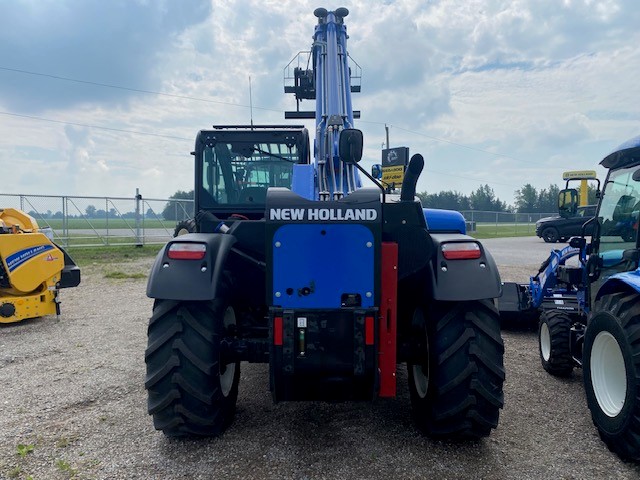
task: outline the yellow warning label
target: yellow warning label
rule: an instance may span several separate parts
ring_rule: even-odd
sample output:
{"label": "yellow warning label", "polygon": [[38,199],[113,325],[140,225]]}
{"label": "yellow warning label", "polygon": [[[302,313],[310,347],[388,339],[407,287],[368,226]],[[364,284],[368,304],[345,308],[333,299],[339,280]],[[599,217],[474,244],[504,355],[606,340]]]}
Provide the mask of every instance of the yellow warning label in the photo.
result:
{"label": "yellow warning label", "polygon": [[389,184],[394,183],[398,186],[402,183],[404,176],[404,166],[401,165],[397,166],[391,166],[387,167],[383,166],[382,169],[382,181]]}

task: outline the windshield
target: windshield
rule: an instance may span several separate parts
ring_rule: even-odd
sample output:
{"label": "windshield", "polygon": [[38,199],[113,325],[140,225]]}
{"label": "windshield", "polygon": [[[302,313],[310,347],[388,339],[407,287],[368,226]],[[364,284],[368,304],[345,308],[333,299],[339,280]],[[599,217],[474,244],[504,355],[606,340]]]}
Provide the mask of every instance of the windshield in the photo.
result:
{"label": "windshield", "polygon": [[298,150],[295,145],[286,145],[281,143],[223,142],[204,149],[201,157],[202,167],[201,204],[204,208],[225,205],[236,205],[265,204],[267,187],[282,187],[291,188],[293,165],[299,161]]}
{"label": "windshield", "polygon": [[640,207],[640,183],[633,179],[633,174],[639,166],[629,167],[611,173],[607,183],[598,216],[598,220],[600,224],[600,252],[632,248],[635,244],[638,227],[638,218]]}

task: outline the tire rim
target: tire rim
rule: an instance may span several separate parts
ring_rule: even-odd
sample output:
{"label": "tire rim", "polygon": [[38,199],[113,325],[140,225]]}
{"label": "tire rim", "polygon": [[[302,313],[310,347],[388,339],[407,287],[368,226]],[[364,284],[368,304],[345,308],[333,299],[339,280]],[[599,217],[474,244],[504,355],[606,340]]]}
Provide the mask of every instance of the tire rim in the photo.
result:
{"label": "tire rim", "polygon": [[181,228],[177,233],[176,237],[184,235],[190,233],[190,231],[186,228]]}
{"label": "tire rim", "polygon": [[425,398],[427,394],[429,382],[428,371],[428,366],[425,370],[422,365],[413,365],[413,371],[414,385],[417,393],[420,398]]}
{"label": "tire rim", "polygon": [[[221,390],[224,397],[228,396],[233,386],[236,368],[236,362],[231,362],[225,365],[219,362],[220,366],[220,374],[219,374]],[[235,325],[236,323],[235,313],[233,307],[228,306],[224,313],[223,322],[225,332],[230,325]]]}
{"label": "tire rim", "polygon": [[611,333],[604,331],[598,333],[594,341],[590,357],[591,375],[591,381],[596,399],[601,409],[607,416],[612,418],[618,415],[623,408],[627,392],[627,382],[624,358],[620,347],[616,339]]}
{"label": "tire rim", "polygon": [[543,322],[540,329],[539,338],[540,351],[543,359],[546,363],[549,361],[551,354],[551,342],[549,328],[546,322]]}

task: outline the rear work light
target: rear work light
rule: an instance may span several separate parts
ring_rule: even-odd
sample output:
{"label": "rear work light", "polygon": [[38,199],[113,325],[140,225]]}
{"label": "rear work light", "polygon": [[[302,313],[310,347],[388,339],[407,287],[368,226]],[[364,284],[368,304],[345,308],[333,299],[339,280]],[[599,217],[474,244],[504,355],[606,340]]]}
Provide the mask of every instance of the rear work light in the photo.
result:
{"label": "rear work light", "polygon": [[167,255],[169,259],[184,260],[200,260],[205,257],[206,249],[206,245],[201,243],[185,243],[177,242],[170,245]]}
{"label": "rear work light", "polygon": [[450,260],[473,259],[477,259],[481,257],[481,250],[479,244],[475,242],[451,242],[445,243],[441,246],[442,253],[445,259]]}

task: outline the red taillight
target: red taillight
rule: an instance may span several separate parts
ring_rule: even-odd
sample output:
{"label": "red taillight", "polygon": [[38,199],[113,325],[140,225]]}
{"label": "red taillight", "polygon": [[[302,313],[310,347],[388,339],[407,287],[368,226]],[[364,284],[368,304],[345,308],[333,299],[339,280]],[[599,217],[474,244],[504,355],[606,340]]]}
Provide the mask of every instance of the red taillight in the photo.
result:
{"label": "red taillight", "polygon": [[205,257],[206,249],[206,245],[199,243],[187,243],[175,242],[170,245],[167,255],[170,259],[183,260],[200,260]]}
{"label": "red taillight", "polygon": [[442,253],[445,259],[449,260],[472,259],[477,259],[481,257],[481,250],[479,244],[475,242],[451,242],[445,243],[441,246]]}

